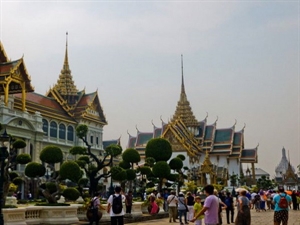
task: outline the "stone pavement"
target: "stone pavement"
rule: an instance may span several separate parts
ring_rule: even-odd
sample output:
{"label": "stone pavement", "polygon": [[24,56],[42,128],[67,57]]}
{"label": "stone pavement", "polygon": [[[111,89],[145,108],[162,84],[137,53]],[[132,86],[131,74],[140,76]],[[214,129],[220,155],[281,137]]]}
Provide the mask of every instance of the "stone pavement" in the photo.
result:
{"label": "stone pavement", "polygon": [[[251,224],[254,225],[273,225],[273,216],[274,212],[273,211],[259,212],[252,210],[251,213]],[[162,219],[152,220],[139,222],[133,223],[129,223],[132,225],[145,225],[152,224],[159,225],[174,224],[179,224],[179,222],[177,223],[170,223],[168,222],[168,218],[164,218]],[[300,211],[298,210],[299,211],[290,210],[289,213],[289,220],[288,225],[300,225]],[[224,211],[223,214],[223,224],[226,225],[226,215]],[[195,223],[190,223],[190,225],[192,225]]]}

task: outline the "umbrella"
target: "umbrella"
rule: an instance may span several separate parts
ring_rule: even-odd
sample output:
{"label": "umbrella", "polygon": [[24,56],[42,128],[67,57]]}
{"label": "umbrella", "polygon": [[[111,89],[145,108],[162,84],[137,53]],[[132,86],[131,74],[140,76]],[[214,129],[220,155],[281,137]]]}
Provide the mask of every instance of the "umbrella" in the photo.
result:
{"label": "umbrella", "polygon": [[285,194],[292,195],[292,191],[288,191],[290,190],[284,192],[287,193]]}
{"label": "umbrella", "polygon": [[237,192],[246,191],[248,191],[244,188],[240,187],[234,190]]}

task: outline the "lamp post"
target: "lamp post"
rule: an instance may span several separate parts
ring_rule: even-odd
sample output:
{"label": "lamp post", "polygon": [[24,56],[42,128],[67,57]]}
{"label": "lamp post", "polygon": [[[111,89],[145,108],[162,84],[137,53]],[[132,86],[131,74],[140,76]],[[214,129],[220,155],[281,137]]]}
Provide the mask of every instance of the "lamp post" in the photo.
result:
{"label": "lamp post", "polygon": [[4,202],[3,190],[4,178],[5,160],[8,156],[8,153],[7,148],[4,144],[5,142],[9,142],[10,138],[10,137],[7,133],[5,128],[3,135],[2,133],[0,136],[0,141],[2,144],[2,146],[0,148],[0,158],[1,166],[0,183],[0,225],[4,225],[3,213],[2,210]]}

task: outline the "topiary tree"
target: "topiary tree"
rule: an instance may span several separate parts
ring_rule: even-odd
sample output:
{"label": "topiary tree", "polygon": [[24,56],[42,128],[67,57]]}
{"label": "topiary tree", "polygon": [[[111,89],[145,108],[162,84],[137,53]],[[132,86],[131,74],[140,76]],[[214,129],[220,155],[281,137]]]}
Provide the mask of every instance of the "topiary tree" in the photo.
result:
{"label": "topiary tree", "polygon": [[88,129],[87,125],[81,124],[76,127],[76,134],[78,138],[82,140],[86,147],[74,146],[69,152],[73,155],[80,155],[77,161],[78,165],[84,170],[85,174],[89,180],[89,192],[92,197],[97,190],[98,182],[103,178],[107,178],[111,176],[111,170],[104,170],[104,168],[111,167],[113,166],[113,158],[121,154],[122,150],[121,146],[114,144],[110,145],[104,150],[104,154],[99,155],[99,152],[96,154],[92,152],[92,146],[87,140]]}
{"label": "topiary tree", "polygon": [[156,162],[161,161],[167,161],[171,158],[172,154],[172,149],[171,145],[166,139],[160,138],[155,138],[153,139],[152,139],[147,143],[145,153],[146,158],[147,158],[151,157],[155,159]]}
{"label": "topiary tree", "polygon": [[[2,154],[5,159],[5,164],[1,165],[1,169],[3,169],[3,177],[0,179],[3,179],[3,193],[2,208],[5,204],[6,200],[6,198],[8,195],[10,187],[13,183],[14,178],[15,180],[16,184],[22,182],[21,178],[18,173],[14,172],[10,172],[16,170],[16,166],[19,164],[26,164],[31,161],[31,158],[29,154],[21,153],[23,154],[18,154],[18,150],[26,147],[26,145],[25,141],[19,139],[15,139],[15,138],[11,136],[10,143],[8,143],[8,148],[3,148],[0,154]],[[2,125],[0,123],[0,129],[2,129]]]}
{"label": "topiary tree", "polygon": [[[131,168],[126,168],[127,170],[127,179],[129,182],[129,190],[132,190],[132,180],[133,182],[136,178],[136,172],[134,169],[134,164],[137,164],[137,166],[139,161],[140,163],[141,158],[139,152],[135,149],[131,148],[127,148],[122,154],[123,163],[121,165],[123,164],[123,168],[126,167],[126,163],[128,165],[129,163],[130,167]],[[134,187],[134,197],[136,194],[136,184]]]}
{"label": "topiary tree", "polygon": [[62,193],[63,196],[67,199],[72,201],[76,201],[79,198],[80,194],[80,192],[75,188],[69,187],[65,189],[64,189]]}
{"label": "topiary tree", "polygon": [[63,161],[63,155],[62,150],[58,147],[53,145],[49,145],[44,148],[40,153],[40,159],[43,163],[47,163],[47,167],[51,169],[51,176],[44,185],[40,185],[40,177],[45,176],[46,169],[44,165],[36,162],[32,162],[26,165],[25,171],[25,175],[31,178],[38,178],[39,189],[45,197],[49,203],[57,203],[57,200],[61,197],[62,191],[60,184],[62,180],[66,180],[67,179],[77,183],[82,176],[82,172],[79,166],[76,162],[72,161],[67,161],[63,162],[58,171],[55,170],[55,164]]}

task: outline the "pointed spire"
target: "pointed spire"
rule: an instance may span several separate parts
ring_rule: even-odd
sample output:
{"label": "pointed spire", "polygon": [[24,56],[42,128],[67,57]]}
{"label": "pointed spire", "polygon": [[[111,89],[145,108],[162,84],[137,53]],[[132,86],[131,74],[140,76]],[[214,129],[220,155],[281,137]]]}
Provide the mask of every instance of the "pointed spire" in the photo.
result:
{"label": "pointed spire", "polygon": [[66,43],[65,56],[63,69],[66,70],[70,71],[69,70],[69,69],[68,54],[68,32],[66,32]]}
{"label": "pointed spire", "polygon": [[181,90],[181,94],[185,94],[184,78],[183,71],[183,56],[181,53],[181,67],[182,77]]}
{"label": "pointed spire", "polygon": [[66,32],[66,45],[64,62],[63,67],[60,74],[59,78],[56,85],[54,87],[63,98],[71,105],[77,102],[76,101],[78,91],[74,83],[69,66],[68,55],[68,32]]}
{"label": "pointed spire", "polygon": [[196,119],[192,111],[189,101],[187,100],[187,96],[186,96],[184,83],[183,68],[183,55],[181,55],[181,87],[180,98],[177,104],[176,110],[173,117],[171,121],[172,122],[178,119],[179,118],[182,120],[186,127],[196,127],[200,124],[199,123]]}

